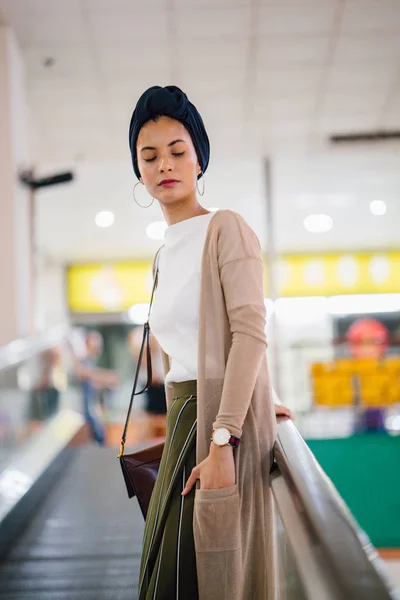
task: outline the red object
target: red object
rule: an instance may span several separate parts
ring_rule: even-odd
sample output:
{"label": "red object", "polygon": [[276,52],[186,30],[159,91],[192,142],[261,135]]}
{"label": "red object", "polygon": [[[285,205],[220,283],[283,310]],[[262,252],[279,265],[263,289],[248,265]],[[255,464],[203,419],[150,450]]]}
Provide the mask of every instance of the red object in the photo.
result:
{"label": "red object", "polygon": [[363,318],[354,322],[349,328],[346,335],[351,354],[355,357],[362,358],[381,358],[385,353],[389,344],[389,333],[386,327],[378,320],[370,318]]}

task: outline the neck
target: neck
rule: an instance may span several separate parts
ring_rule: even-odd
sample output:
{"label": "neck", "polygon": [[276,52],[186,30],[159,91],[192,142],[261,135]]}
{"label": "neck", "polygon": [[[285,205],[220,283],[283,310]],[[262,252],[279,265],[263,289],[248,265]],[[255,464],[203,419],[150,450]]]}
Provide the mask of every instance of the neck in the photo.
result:
{"label": "neck", "polygon": [[177,205],[169,206],[162,206],[162,210],[166,221],[169,226],[188,219],[205,214],[209,214],[210,211],[207,210],[198,203],[197,198],[194,199],[194,200]]}

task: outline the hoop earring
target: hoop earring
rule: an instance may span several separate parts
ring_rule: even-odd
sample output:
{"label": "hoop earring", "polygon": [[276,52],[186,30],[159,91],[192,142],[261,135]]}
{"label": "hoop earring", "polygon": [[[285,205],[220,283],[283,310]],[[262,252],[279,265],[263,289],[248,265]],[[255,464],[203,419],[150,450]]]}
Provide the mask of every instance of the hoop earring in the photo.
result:
{"label": "hoop earring", "polygon": [[148,205],[145,206],[140,204],[137,200],[135,194],[135,190],[138,185],[142,183],[139,181],[134,185],[133,192],[133,196],[135,203],[139,206],[143,208],[147,208],[151,206],[153,204],[154,200],[154,198],[152,198],[152,202]]}
{"label": "hoop earring", "polygon": [[205,184],[204,175],[201,171],[201,178],[203,183],[202,190],[203,191],[200,191],[199,186],[199,180],[197,180],[196,184],[197,190],[200,196],[203,196],[205,192]]}

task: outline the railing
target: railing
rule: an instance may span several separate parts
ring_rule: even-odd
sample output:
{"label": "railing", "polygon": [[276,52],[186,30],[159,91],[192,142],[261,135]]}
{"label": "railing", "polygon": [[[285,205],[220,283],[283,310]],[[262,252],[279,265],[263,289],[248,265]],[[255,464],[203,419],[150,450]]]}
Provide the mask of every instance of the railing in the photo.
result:
{"label": "railing", "polygon": [[62,353],[69,329],[65,326],[60,326],[50,331],[45,335],[14,341],[0,348],[0,470],[14,458],[15,454],[19,452],[20,448],[30,441],[41,428],[43,424],[59,410],[61,402],[59,389],[63,388],[63,380],[66,376],[62,365],[58,366],[57,361],[56,350]]}
{"label": "railing", "polygon": [[[399,598],[387,577],[384,565],[366,535],[359,527],[331,482],[319,465],[293,423],[287,419],[279,419],[275,452],[275,466],[272,476],[272,489],[279,517],[282,527],[302,590],[295,595],[288,590],[287,597],[317,600],[385,600]],[[281,581],[285,578],[281,572]]]}
{"label": "railing", "polygon": [[68,325],[61,325],[51,329],[51,330],[45,334],[39,335],[29,338],[18,339],[0,347],[0,372],[33,358],[42,352],[53,347],[65,339],[69,329]]}

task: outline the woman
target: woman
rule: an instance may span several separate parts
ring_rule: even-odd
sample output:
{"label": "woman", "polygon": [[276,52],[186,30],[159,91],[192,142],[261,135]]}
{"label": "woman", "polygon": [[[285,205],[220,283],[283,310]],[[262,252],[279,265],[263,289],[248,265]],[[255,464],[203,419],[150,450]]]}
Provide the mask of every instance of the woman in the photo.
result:
{"label": "woman", "polygon": [[272,503],[269,479],[276,424],[266,359],[265,310],[263,290],[263,262],[258,238],[240,215],[226,209],[212,214],[199,204],[196,191],[201,195],[204,189],[202,180],[209,161],[209,141],[201,116],[182,91],[175,86],[157,87],[149,88],[140,98],[131,119],[129,139],[134,171],[151,196],[157,199],[169,226],[158,259],[159,275],[157,292],[150,321],[151,328],[162,349],[168,410],[166,443],[146,522],[139,587],[139,599],[224,600],[265,600],[275,598]]}

